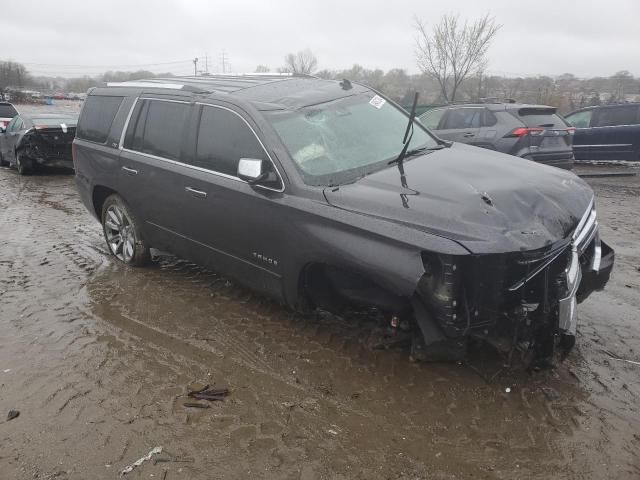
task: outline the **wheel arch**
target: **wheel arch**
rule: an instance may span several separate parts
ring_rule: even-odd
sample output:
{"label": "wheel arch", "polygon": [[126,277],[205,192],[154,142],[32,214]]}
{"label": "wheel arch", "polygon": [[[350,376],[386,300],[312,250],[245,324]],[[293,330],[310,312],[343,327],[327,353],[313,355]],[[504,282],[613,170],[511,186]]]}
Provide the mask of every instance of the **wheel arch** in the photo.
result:
{"label": "wheel arch", "polygon": [[101,220],[102,218],[102,209],[105,201],[110,195],[115,194],[121,195],[117,191],[109,187],[101,185],[97,185],[93,187],[92,196],[92,203],[96,217]]}
{"label": "wheel arch", "polygon": [[320,260],[313,260],[304,264],[299,270],[297,277],[296,293],[297,297],[296,308],[303,311],[308,311],[317,307],[338,313],[349,304],[357,304],[361,306],[372,306],[389,312],[400,313],[409,306],[410,297],[399,293],[387,285],[382,285],[371,277],[370,272],[352,265],[339,264]]}

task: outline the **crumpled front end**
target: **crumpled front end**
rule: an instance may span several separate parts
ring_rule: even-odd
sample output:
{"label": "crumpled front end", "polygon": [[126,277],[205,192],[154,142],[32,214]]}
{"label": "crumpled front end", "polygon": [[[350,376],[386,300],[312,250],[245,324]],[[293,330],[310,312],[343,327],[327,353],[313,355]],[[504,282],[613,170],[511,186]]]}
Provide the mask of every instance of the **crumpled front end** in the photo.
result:
{"label": "crumpled front end", "polygon": [[562,357],[566,356],[574,345],[577,323],[577,304],[587,298],[593,291],[602,290],[608,281],[614,262],[614,252],[600,238],[593,200],[570,237],[538,250],[499,254],[459,256],[423,253],[425,274],[420,281],[413,301],[414,313],[423,336],[414,343],[412,354],[419,359],[436,359],[462,356],[469,338],[482,339],[506,354],[510,362],[516,352],[521,353],[526,363],[534,368],[549,366],[557,352]]}
{"label": "crumpled front end", "polygon": [[63,128],[56,127],[42,128],[34,128],[26,132],[20,143],[19,148],[27,158],[31,159],[35,164],[56,167],[73,168],[72,153],[72,143],[75,136],[75,132],[76,128],[71,126]]}

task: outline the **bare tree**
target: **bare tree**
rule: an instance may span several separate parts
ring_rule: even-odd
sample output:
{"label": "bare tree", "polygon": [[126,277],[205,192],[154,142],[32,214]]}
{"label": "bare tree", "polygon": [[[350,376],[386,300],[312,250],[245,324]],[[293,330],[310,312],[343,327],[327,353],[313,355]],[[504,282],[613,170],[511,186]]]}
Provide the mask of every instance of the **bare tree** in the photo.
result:
{"label": "bare tree", "polygon": [[468,76],[484,69],[486,65],[486,54],[492,40],[501,26],[495,23],[494,18],[487,15],[473,22],[467,20],[461,21],[459,15],[446,15],[429,31],[425,23],[416,17],[415,26],[417,32],[416,45],[416,57],[418,66],[422,72],[433,76],[438,81],[443,99],[448,102],[453,102],[460,85]]}
{"label": "bare tree", "polygon": [[310,74],[316,70],[318,63],[316,56],[309,49],[305,49],[296,53],[290,53],[285,56],[285,64],[281,71],[299,74]]}
{"label": "bare tree", "polygon": [[255,73],[267,73],[271,71],[268,66],[266,66],[261,64],[257,66],[255,70]]}

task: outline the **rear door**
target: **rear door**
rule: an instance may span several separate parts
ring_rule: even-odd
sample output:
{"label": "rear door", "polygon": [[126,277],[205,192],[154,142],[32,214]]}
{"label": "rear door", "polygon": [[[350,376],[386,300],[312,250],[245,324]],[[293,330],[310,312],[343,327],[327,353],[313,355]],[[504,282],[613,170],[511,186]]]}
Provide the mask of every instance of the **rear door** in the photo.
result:
{"label": "rear door", "polygon": [[640,129],[639,108],[638,104],[604,106],[597,110],[592,121],[593,129],[591,149],[591,158],[595,160],[640,160]]}
{"label": "rear door", "polygon": [[567,122],[576,129],[573,140],[573,145],[574,155],[577,160],[587,160],[591,159],[591,149],[593,134],[593,129],[591,126],[593,116],[595,109],[589,109],[572,113],[566,117]]}
{"label": "rear door", "polygon": [[120,166],[118,183],[126,200],[138,218],[143,222],[145,234],[154,247],[188,257],[188,243],[185,237],[185,223],[184,219],[189,207],[182,183],[183,176],[190,171],[184,159],[184,148],[193,106],[189,101],[170,99],[140,98],[136,103],[128,122],[120,158]]}
{"label": "rear door", "polygon": [[446,114],[437,133],[442,138],[449,140],[473,145],[477,145],[482,142],[480,132],[484,107],[453,107],[448,109]]}

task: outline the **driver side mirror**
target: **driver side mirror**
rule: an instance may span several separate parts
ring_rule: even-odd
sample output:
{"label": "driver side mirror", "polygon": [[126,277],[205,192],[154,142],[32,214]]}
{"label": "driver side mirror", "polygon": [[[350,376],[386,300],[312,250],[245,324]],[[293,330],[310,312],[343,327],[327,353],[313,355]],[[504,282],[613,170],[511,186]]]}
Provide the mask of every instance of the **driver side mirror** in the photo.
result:
{"label": "driver side mirror", "polygon": [[246,181],[250,184],[254,184],[264,179],[269,175],[265,168],[263,160],[259,159],[241,158],[238,163],[237,176],[241,179]]}
{"label": "driver side mirror", "polygon": [[6,126],[2,125],[0,125],[0,133],[5,133],[6,131]]}

